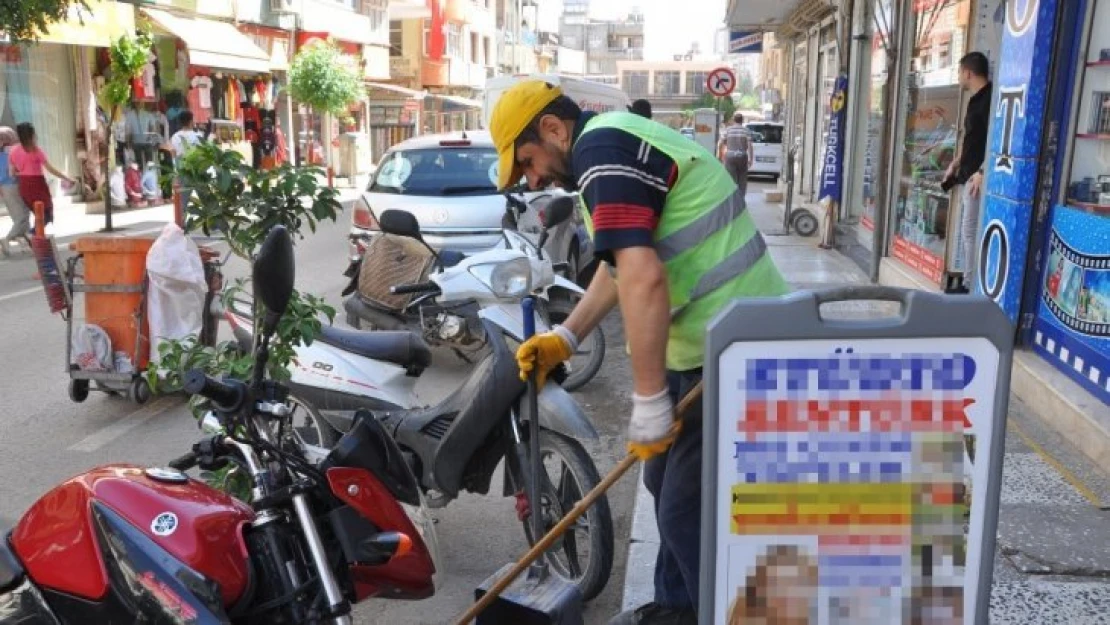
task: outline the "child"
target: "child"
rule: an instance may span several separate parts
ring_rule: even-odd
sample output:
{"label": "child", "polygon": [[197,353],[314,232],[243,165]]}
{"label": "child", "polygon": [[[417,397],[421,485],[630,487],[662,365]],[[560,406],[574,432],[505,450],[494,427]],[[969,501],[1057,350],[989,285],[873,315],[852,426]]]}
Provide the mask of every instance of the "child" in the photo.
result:
{"label": "child", "polygon": [[130,162],[127,167],[124,177],[128,205],[132,207],[137,207],[146,206],[143,197],[142,178],[138,164],[134,162]]}
{"label": "child", "polygon": [[72,185],[75,181],[52,166],[44,152],[38,147],[36,132],[32,124],[25,122],[17,125],[16,130],[20,144],[11,149],[9,156],[9,171],[18,181],[20,195],[27,207],[33,210],[35,202],[42,202],[44,206],[44,225],[52,223],[54,215],[51,192],[45,177],[44,170]]}
{"label": "child", "polygon": [[152,162],[147,164],[147,169],[143,174],[141,183],[143,197],[153,205],[159,203],[162,199],[162,191],[160,187],[159,176],[159,167],[158,163]]}
{"label": "child", "polygon": [[29,211],[20,194],[17,179],[11,175],[9,164],[9,153],[19,142],[16,132],[11,127],[0,127],[0,193],[6,206],[13,223],[6,237],[0,243],[0,252],[5,256],[10,256],[10,245],[17,240],[30,247],[28,238],[29,226]]}

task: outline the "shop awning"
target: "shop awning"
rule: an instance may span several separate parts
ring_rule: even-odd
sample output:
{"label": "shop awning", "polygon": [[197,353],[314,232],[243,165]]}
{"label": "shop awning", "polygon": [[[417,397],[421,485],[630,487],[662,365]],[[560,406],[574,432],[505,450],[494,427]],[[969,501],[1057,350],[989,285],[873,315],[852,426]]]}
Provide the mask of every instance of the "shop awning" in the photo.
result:
{"label": "shop awning", "polygon": [[200,18],[182,17],[157,9],[142,8],[142,12],[161,28],[185,42],[189,52],[190,64],[219,69],[266,73],[271,70],[271,55],[257,46],[248,36],[243,34],[233,24]]}
{"label": "shop awning", "polygon": [[726,11],[726,22],[729,28],[735,30],[754,30],[775,31],[794,22],[803,23],[822,17],[835,10],[835,5],[827,0],[728,0]]}
{"label": "shop awning", "polygon": [[482,108],[484,104],[480,101],[459,96],[440,94],[428,94],[434,97],[444,100],[446,102],[459,107],[466,108]]}
{"label": "shop awning", "polygon": [[378,89],[405,96],[414,99],[422,99],[427,95],[426,92],[411,89],[396,85],[386,83],[366,82],[366,86],[372,89]]}

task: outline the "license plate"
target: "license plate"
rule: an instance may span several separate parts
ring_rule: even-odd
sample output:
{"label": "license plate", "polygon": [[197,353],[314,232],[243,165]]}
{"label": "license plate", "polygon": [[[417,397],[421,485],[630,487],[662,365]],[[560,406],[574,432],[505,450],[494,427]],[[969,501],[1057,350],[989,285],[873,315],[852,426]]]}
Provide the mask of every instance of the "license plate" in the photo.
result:
{"label": "license plate", "polygon": [[755,159],[756,162],[767,163],[773,163],[776,159],[773,157],[756,156]]}

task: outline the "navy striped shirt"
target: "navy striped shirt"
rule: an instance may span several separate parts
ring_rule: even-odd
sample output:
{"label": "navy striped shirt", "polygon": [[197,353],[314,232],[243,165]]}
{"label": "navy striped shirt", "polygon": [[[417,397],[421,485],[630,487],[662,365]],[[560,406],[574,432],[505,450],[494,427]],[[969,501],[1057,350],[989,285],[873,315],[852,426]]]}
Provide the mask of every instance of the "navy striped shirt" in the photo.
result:
{"label": "navy striped shirt", "polygon": [[592,130],[579,140],[585,125],[596,113],[586,112],[578,119],[574,134],[575,141],[571,156],[572,172],[593,219],[595,255],[615,266],[613,252],[623,248],[653,246],[653,234],[661,216],[667,195],[677,179],[677,166],[669,156],[635,135],[617,128],[601,128]]}

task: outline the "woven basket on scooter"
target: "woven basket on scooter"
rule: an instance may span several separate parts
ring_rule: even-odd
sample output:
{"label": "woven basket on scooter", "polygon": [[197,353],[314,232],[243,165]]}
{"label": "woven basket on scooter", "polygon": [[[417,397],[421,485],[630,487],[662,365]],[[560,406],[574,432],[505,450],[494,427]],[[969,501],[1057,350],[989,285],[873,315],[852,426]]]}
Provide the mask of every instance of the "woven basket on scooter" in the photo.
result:
{"label": "woven basket on scooter", "polygon": [[392,286],[421,282],[426,280],[434,261],[432,253],[421,243],[410,238],[382,233],[372,238],[363,256],[358,283],[358,291],[362,300],[370,305],[392,311],[401,311],[417,296],[413,294],[396,295],[389,292]]}

